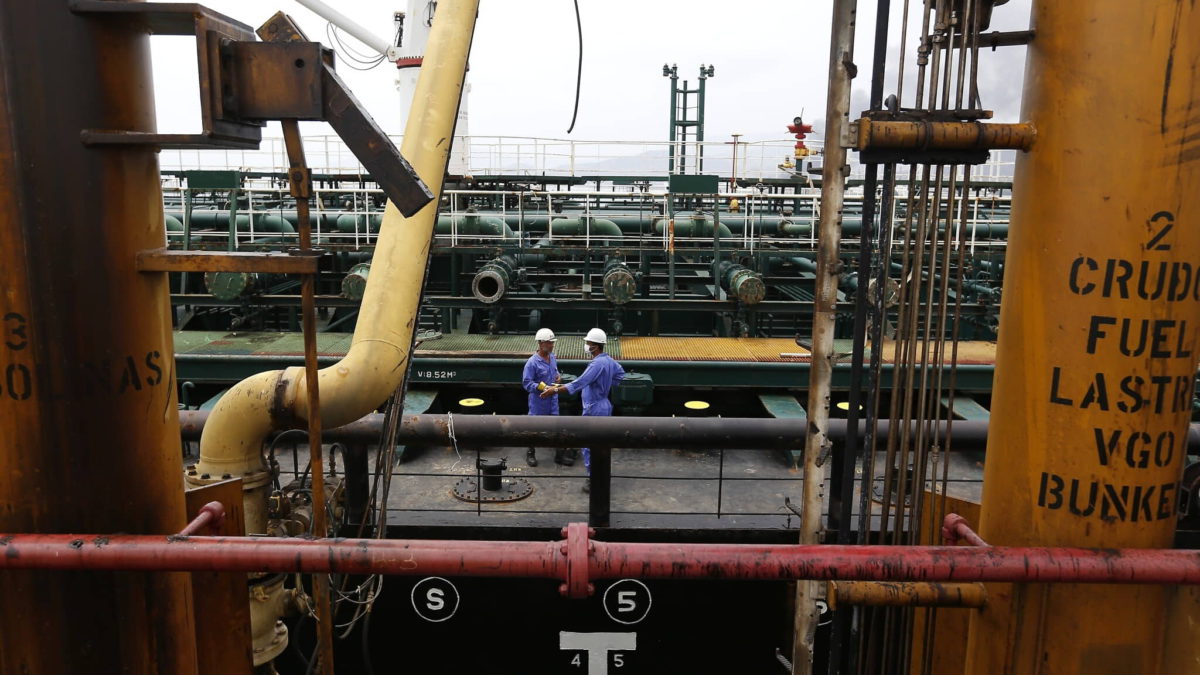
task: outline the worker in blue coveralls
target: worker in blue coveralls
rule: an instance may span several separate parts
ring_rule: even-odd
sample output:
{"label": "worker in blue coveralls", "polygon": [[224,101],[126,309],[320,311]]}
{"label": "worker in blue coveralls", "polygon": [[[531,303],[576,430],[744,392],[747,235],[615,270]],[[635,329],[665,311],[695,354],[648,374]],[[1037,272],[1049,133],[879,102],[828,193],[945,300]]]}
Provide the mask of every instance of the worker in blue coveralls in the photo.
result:
{"label": "worker in blue coveralls", "polygon": [[[591,360],[583,374],[576,380],[565,386],[558,383],[541,394],[542,397],[552,396],[564,391],[573,394],[582,390],[583,416],[611,416],[612,406],[608,398],[610,390],[624,378],[626,372],[609,354],[605,353],[606,335],[604,331],[598,328],[592,328],[585,337],[585,346]],[[585,480],[583,491],[590,492],[590,450],[584,447],[583,452],[584,462],[589,478]]]}
{"label": "worker in blue coveralls", "polygon": [[[558,415],[560,410],[557,395],[544,395],[550,388],[561,381],[561,376],[553,350],[557,339],[553,331],[547,328],[541,328],[536,333],[537,350],[527,361],[524,367],[522,377],[522,386],[528,393],[528,415]],[[535,448],[531,447],[527,451],[526,461],[531,468],[538,465]],[[563,449],[556,450],[555,461],[560,464],[564,464]]]}

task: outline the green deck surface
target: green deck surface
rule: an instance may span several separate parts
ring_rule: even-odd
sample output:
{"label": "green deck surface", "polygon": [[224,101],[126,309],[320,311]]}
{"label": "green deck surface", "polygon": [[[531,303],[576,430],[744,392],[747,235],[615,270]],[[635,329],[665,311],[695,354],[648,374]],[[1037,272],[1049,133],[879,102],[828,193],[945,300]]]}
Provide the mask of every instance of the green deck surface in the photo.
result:
{"label": "green deck surface", "polygon": [[[230,384],[260,372],[303,365],[303,339],[299,333],[269,333],[180,331],[174,333],[177,373],[179,381]],[[411,382],[415,384],[441,383],[507,385],[519,382],[523,363],[534,350],[529,336],[446,335],[418,345]],[[627,370],[650,374],[657,387],[773,389],[799,390],[807,387],[810,367],[806,362],[769,362],[630,359],[622,355],[620,338],[611,338],[607,349]],[[993,365],[968,362],[957,367],[957,389],[962,392],[991,392]],[[323,368],[338,362],[349,350],[353,335],[342,333],[319,333],[317,337],[318,364]],[[567,373],[581,373],[584,362],[581,336],[561,336],[555,349]],[[849,387],[850,364],[840,361],[834,366],[833,389],[845,390]],[[891,365],[883,365],[881,387],[891,387]],[[835,351],[849,351],[849,341],[835,341]]]}
{"label": "green deck surface", "polygon": [[[771,416],[777,418],[806,418],[807,414],[801,403],[793,396],[789,394],[768,394],[758,394],[760,402]],[[788,450],[785,454],[793,467],[797,467],[803,455],[803,450]]]}
{"label": "green deck surface", "polygon": [[[990,411],[972,398],[965,396],[955,396],[953,399],[953,413],[956,419],[971,420],[977,420],[988,421],[990,418]],[[949,409],[951,405],[950,397],[943,396],[941,400],[943,407]]]}

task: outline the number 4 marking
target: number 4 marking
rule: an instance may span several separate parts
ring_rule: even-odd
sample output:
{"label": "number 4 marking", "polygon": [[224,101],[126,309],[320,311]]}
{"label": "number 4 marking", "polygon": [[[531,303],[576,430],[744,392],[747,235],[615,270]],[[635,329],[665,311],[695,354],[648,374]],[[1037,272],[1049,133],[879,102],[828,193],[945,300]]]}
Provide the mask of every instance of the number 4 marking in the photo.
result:
{"label": "number 4 marking", "polygon": [[1149,219],[1148,224],[1155,225],[1157,221],[1164,220],[1165,224],[1145,246],[1146,250],[1161,251],[1166,251],[1171,250],[1171,244],[1167,243],[1160,243],[1163,238],[1173,229],[1174,222],[1174,217],[1172,213],[1165,211],[1160,211]]}

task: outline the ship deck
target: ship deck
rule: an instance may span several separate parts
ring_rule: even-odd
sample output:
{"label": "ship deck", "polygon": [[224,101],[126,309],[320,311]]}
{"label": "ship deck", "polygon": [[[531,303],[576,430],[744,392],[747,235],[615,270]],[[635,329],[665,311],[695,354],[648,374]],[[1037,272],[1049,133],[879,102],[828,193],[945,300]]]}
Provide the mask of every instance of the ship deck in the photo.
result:
{"label": "ship deck", "polygon": [[[800,520],[785,502],[800,504],[803,480],[800,453],[749,449],[612,449],[611,526],[626,528],[740,529],[792,529]],[[588,495],[581,491],[585,474],[581,459],[572,467],[555,465],[553,448],[538,448],[538,467],[526,466],[524,447],[458,448],[452,447],[402,447],[401,460],[393,467],[388,520],[391,527],[503,526],[555,528],[588,518]],[[636,414],[662,417],[695,415],[682,404],[697,397],[709,403],[708,417],[803,417],[810,353],[790,339],[667,337],[611,337],[607,350],[630,371],[650,374],[654,381],[654,400],[648,409]],[[526,394],[518,388],[521,368],[531,349],[528,336],[445,335],[422,341],[417,348],[405,413],[429,413],[524,415]],[[297,333],[175,333],[179,380],[223,386],[262,370],[302,364],[302,339]],[[528,497],[508,503],[469,503],[451,495],[458,480],[476,478],[476,459],[508,458],[505,480],[525,479],[533,487]],[[984,419],[988,411],[968,393],[990,388],[995,343],[963,342],[958,349],[958,381],[966,391],[955,403],[956,418]],[[948,495],[977,503],[982,479],[983,450],[950,451]],[[579,374],[585,366],[581,337],[561,336],[555,348],[563,373]],[[353,336],[323,332],[317,336],[321,365],[328,366],[347,353]],[[284,444],[280,450],[284,484],[307,463],[306,447]],[[848,382],[849,365],[838,363],[834,380]],[[461,405],[462,398],[482,398],[483,404],[470,408]],[[827,501],[833,489],[827,476],[823,493]],[[374,468],[376,449],[371,447],[367,466]],[[851,344],[837,340],[837,350],[848,352]],[[854,513],[859,513],[860,496],[854,494]],[[883,466],[884,453],[881,445],[876,465]]]}
{"label": "ship deck", "polygon": [[[810,357],[808,350],[784,338],[658,337],[611,337],[606,350],[629,370],[649,374],[657,387],[802,389],[807,386]],[[261,371],[303,364],[303,342],[300,333],[277,333],[177,331],[174,335],[179,381],[233,383]],[[531,337],[512,335],[466,335],[448,334],[421,341],[417,348],[410,382],[415,384],[446,383],[508,386],[519,382],[521,367],[533,348]],[[962,392],[990,393],[995,359],[995,342],[958,342],[956,386]],[[347,354],[353,335],[341,333],[317,333],[318,362],[324,368]],[[585,365],[582,336],[560,335],[555,351],[565,372],[582,372]],[[835,390],[849,387],[851,341],[835,340],[835,352],[848,355],[835,365],[833,383]],[[894,349],[887,342],[881,354],[884,388],[889,387]]]}
{"label": "ship deck", "polygon": [[[665,449],[612,449],[611,514],[610,527],[623,529],[752,530],[786,530],[799,528],[799,519],[786,502],[798,508],[802,501],[803,472],[784,452],[747,449],[669,450]],[[437,527],[560,528],[571,522],[588,521],[589,495],[581,491],[586,473],[581,458],[571,466],[556,465],[553,448],[537,448],[538,467],[526,466],[524,447],[459,448],[451,447],[401,447],[401,460],[392,467],[387,523],[393,529]],[[476,479],[476,460],[508,458],[503,481],[525,480],[533,489],[526,498],[506,503],[472,503],[453,496],[454,488],[461,479]],[[983,468],[983,450],[958,450],[947,454],[950,460],[946,494],[955,499],[979,503]],[[302,441],[293,446],[284,441],[277,450],[283,485],[304,472],[310,455]],[[326,462],[331,455],[340,475],[346,466],[344,450],[326,446]],[[876,479],[873,511],[876,524],[881,506],[880,481]],[[367,450],[367,466],[373,478],[378,449]],[[822,492],[827,512],[832,486],[828,474]],[[860,510],[858,489],[852,497],[855,519]],[[886,454],[881,450],[875,455],[881,468]]]}

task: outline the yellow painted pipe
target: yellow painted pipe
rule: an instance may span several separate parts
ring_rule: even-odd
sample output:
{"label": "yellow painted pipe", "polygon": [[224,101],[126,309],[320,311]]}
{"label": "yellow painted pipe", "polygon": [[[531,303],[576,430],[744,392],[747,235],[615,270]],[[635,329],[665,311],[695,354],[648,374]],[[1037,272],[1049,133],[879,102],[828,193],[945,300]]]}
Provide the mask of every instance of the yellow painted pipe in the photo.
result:
{"label": "yellow painted pipe", "polygon": [[987,594],[984,585],[980,583],[897,582],[843,581],[829,581],[827,589],[827,598],[831,609],[836,609],[840,606],[862,605],[867,606],[912,606],[981,607],[986,604]]}
{"label": "yellow painted pipe", "polygon": [[[405,376],[438,206],[436,199],[411,218],[404,218],[390,201],[387,205],[351,348],[343,360],[320,371],[321,416],[325,429],[343,425],[374,410],[389,397]],[[190,482],[201,482],[200,476],[207,474],[215,481],[225,474],[247,477],[247,491],[266,490],[261,446],[272,430],[303,426],[308,414],[303,367],[257,374],[234,386],[217,404],[201,437],[200,460]],[[430,36],[400,151],[434,193],[441,191],[455,125],[479,0],[446,0],[440,3]],[[258,514],[252,523],[249,502],[259,500],[248,495],[247,532],[265,532],[265,514]]]}
{"label": "yellow painted pipe", "polygon": [[[1031,22],[1037,36],[1028,49],[1022,119],[1038,128],[1037,146],[1017,159],[1005,274],[1008,279],[1002,305],[979,534],[996,546],[1172,547],[1196,365],[1200,352],[1200,228],[1200,105],[1200,9],[1190,2],[1108,0],[1034,1]],[[1162,661],[1168,588],[1139,586],[988,585],[989,604],[971,617],[966,673],[1103,674],[1168,672]]]}
{"label": "yellow painted pipe", "polygon": [[980,149],[1009,149],[1030,150],[1036,133],[1032,124],[1024,123],[943,122],[891,121],[875,121],[862,117],[858,122],[858,150],[885,149],[905,149],[909,148],[961,150]]}

